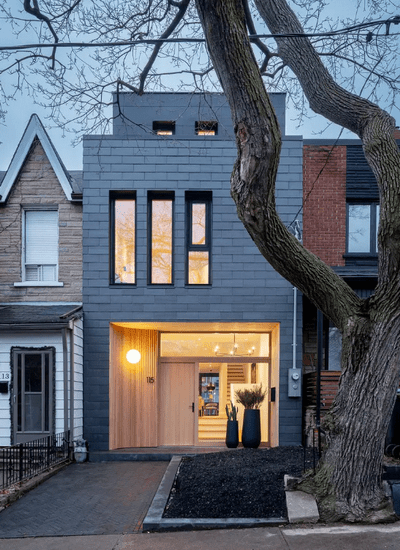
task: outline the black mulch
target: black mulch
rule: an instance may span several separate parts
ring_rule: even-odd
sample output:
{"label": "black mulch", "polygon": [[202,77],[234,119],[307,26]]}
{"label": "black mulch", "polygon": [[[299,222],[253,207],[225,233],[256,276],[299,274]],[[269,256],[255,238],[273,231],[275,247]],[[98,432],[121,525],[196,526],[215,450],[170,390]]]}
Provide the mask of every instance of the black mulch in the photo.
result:
{"label": "black mulch", "polygon": [[[286,510],[283,478],[285,474],[300,476],[304,468],[304,449],[300,447],[277,447],[269,449],[246,449],[242,448],[225,452],[200,455],[182,460],[163,517],[168,518],[271,518],[286,517]],[[313,466],[311,449],[308,449],[306,469]]]}

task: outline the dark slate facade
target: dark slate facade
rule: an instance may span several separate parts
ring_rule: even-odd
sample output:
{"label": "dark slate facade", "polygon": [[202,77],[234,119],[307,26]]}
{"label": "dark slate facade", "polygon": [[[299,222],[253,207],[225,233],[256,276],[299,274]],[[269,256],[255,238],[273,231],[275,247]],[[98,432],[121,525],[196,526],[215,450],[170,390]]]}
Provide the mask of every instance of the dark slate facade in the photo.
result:
{"label": "dark slate facade", "polygon": [[[234,203],[230,196],[230,176],[236,156],[236,149],[228,105],[223,95],[181,94],[120,94],[119,101],[120,116],[115,110],[114,130],[112,135],[86,136],[84,140],[84,188],[83,243],[85,350],[85,436],[92,451],[109,449],[109,377],[110,323],[151,322],[232,322],[279,323],[279,400],[279,445],[296,445],[301,443],[301,427],[302,409],[301,398],[288,396],[288,371],[293,365],[293,287],[273,270],[260,253],[238,219]],[[212,284],[200,287],[185,285],[185,191],[208,191],[212,193]],[[147,191],[174,191],[174,285],[149,286],[147,274],[148,256]],[[136,285],[110,285],[110,191],[136,191]],[[284,223],[289,225],[302,207],[302,137],[284,135],[277,185],[277,206]],[[195,123],[200,120],[218,121],[218,133],[213,136],[196,136]],[[175,135],[159,136],[153,133],[153,121],[175,121]],[[272,99],[284,134],[285,98],[283,94],[273,94]],[[297,314],[297,367],[301,366],[301,299],[298,295]]]}

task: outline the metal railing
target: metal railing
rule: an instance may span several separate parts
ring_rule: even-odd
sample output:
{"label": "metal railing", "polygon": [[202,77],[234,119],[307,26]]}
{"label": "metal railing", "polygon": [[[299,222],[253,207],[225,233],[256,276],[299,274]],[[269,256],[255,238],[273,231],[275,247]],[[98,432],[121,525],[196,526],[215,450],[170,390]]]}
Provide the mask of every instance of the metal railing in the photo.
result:
{"label": "metal railing", "polygon": [[36,440],[7,447],[0,447],[0,489],[3,489],[41,473],[50,467],[69,459],[70,445],[70,432],[68,431],[48,436]]}

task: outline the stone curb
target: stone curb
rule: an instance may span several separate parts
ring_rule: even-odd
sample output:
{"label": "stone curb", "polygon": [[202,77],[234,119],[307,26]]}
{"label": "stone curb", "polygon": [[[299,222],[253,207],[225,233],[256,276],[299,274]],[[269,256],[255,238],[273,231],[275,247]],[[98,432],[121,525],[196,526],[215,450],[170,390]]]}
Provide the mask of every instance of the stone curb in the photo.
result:
{"label": "stone curb", "polygon": [[285,474],[284,479],[284,484],[289,523],[317,523],[319,520],[319,513],[316,501],[313,495],[294,489],[299,479]]}
{"label": "stone curb", "polygon": [[41,473],[30,479],[21,482],[4,490],[10,489],[11,493],[0,495],[0,512],[2,510],[42,483],[56,474],[62,469],[72,462],[68,458],[67,460]]}
{"label": "stone curb", "polygon": [[182,458],[181,456],[173,456],[161,482],[143,523],[143,531],[193,530],[206,529],[218,529],[238,527],[243,527],[279,526],[288,522],[286,518],[201,518],[163,518],[162,516],[180,463]]}

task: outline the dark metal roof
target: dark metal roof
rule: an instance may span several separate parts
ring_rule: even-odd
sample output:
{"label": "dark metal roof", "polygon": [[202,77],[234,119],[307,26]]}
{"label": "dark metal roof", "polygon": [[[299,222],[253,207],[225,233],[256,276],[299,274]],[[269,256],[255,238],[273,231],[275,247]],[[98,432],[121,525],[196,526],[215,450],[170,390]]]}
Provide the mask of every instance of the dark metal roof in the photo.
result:
{"label": "dark metal roof", "polygon": [[0,305],[0,328],[15,328],[23,326],[27,328],[36,328],[40,325],[57,328],[61,328],[68,325],[69,320],[82,317],[82,306],[66,305],[28,305],[24,304],[18,305],[12,305]]}

